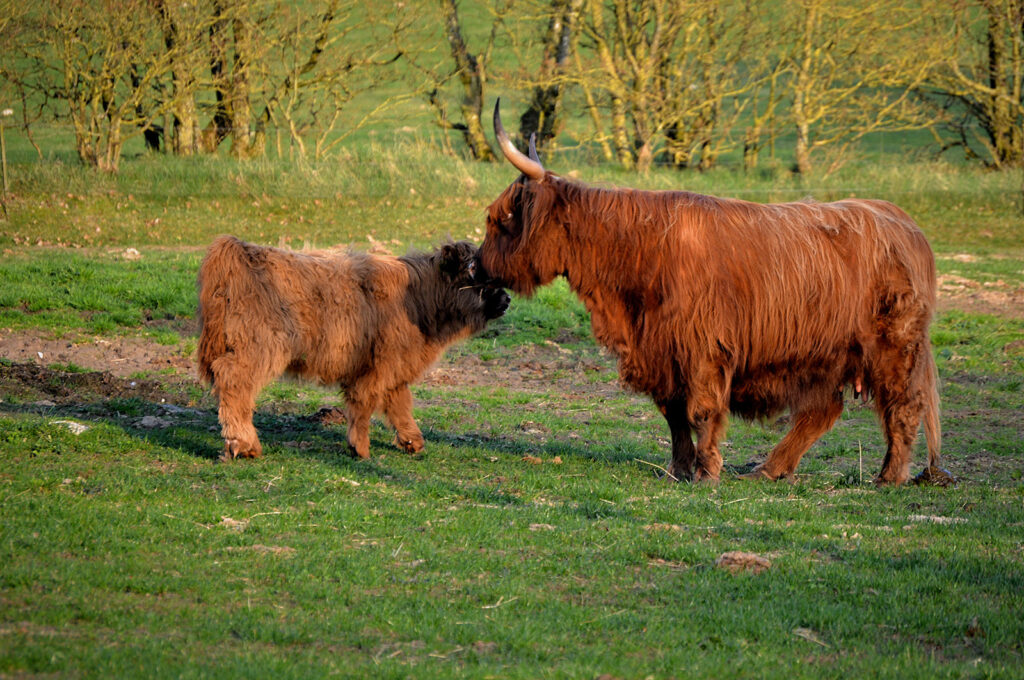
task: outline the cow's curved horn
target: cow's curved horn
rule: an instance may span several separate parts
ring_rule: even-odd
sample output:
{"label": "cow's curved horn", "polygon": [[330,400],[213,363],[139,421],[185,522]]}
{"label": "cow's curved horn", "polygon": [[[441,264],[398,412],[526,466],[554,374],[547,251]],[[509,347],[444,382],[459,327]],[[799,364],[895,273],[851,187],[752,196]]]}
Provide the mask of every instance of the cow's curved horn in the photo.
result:
{"label": "cow's curved horn", "polygon": [[540,162],[526,156],[514,146],[503,127],[500,117],[500,97],[496,103],[493,121],[495,133],[501,150],[510,163],[528,177],[534,180],[542,180],[545,175],[545,170]]}
{"label": "cow's curved horn", "polygon": [[541,163],[539,156],[537,152],[536,143],[536,138],[537,136],[536,132],[532,132],[529,140],[528,157],[532,160],[539,164]]}

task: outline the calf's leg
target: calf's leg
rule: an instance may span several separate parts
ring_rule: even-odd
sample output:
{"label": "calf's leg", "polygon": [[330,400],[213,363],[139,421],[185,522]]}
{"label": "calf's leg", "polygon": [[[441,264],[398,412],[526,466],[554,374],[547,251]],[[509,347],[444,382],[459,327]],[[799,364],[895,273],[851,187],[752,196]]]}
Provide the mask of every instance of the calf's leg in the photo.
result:
{"label": "calf's leg", "polygon": [[225,445],[221,460],[230,460],[238,457],[251,458],[260,456],[263,451],[251,418],[255,407],[255,399],[263,382],[252,367],[241,361],[234,354],[227,354],[213,361],[211,365],[214,386],[219,400],[218,416]]}
{"label": "calf's leg", "polygon": [[396,431],[395,445],[410,453],[415,453],[423,451],[425,442],[421,432],[414,420],[412,411],[413,399],[408,385],[403,385],[388,393],[385,397],[384,406],[385,414]]}

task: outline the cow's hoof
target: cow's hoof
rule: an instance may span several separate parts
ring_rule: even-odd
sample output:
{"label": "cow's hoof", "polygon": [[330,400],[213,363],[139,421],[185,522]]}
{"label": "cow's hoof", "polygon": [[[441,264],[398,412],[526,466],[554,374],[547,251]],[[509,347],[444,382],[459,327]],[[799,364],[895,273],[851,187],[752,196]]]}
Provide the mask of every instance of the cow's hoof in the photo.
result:
{"label": "cow's hoof", "polygon": [[748,472],[737,475],[737,479],[759,481],[757,480],[770,481],[787,481],[791,483],[795,482],[795,475],[791,474],[782,474],[776,477],[771,475],[760,466]]}
{"label": "cow's hoof", "polygon": [[954,486],[959,481],[947,470],[933,466],[929,466],[921,471],[913,480],[914,485],[932,485],[942,487]]}
{"label": "cow's hoof", "polygon": [[687,471],[681,471],[670,465],[666,469],[656,465],[654,473],[656,478],[664,481],[668,483],[686,482],[691,481],[692,473]]}
{"label": "cow's hoof", "polygon": [[758,481],[756,480],[776,481],[776,478],[771,476],[760,467],[756,467],[748,472],[737,475],[737,478],[743,480],[751,480]]}
{"label": "cow's hoof", "polygon": [[408,453],[413,454],[419,453],[423,451],[425,447],[425,443],[422,438],[404,439],[400,436],[396,436],[394,443],[397,447]]}
{"label": "cow's hoof", "polygon": [[693,482],[697,484],[715,486],[719,484],[720,480],[719,474],[713,474],[706,470],[699,468],[694,475]]}

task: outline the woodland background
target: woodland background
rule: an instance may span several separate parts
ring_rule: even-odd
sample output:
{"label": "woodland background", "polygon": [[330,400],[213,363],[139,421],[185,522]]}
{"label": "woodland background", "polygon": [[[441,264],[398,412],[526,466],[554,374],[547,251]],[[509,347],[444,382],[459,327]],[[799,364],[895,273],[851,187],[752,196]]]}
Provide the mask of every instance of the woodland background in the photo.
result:
{"label": "woodland background", "polygon": [[358,2],[354,0],[59,0],[36,4],[0,0],[0,104],[12,111],[3,121],[28,136],[40,158],[54,151],[43,137],[62,134],[81,162],[114,172],[132,144],[177,157],[226,152],[239,159],[276,155],[313,160],[333,155],[372,129],[410,129],[452,152],[487,162],[495,156],[484,129],[496,96],[506,98],[506,125],[524,139],[537,131],[542,150],[578,150],[584,158],[644,170],[654,165],[706,170],[724,163],[747,169],[776,165],[802,173],[832,171],[876,146],[910,140],[919,154],[946,154],[997,169],[1019,167],[1024,159],[1024,0],[793,0],[539,0]]}

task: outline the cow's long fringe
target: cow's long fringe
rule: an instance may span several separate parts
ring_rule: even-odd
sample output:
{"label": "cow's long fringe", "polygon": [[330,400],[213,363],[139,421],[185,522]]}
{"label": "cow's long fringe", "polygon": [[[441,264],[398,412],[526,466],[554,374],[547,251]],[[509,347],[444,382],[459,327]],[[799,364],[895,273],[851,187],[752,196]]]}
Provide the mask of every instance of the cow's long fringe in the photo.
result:
{"label": "cow's long fringe", "polygon": [[[905,479],[904,431],[923,418],[931,461],[938,461],[940,430],[934,360],[913,355],[930,353],[928,330],[936,302],[935,261],[924,234],[902,209],[886,201],[851,198],[830,203],[808,201],[768,205],[678,191],[641,191],[590,187],[549,173],[541,180],[518,179],[489,207],[487,237],[480,250],[484,268],[524,295],[562,275],[589,309],[595,338],[618,354],[620,375],[633,389],[650,394],[660,406],[684,401],[692,425],[728,410],[748,418],[770,417],[785,409],[806,415],[802,432],[772,453],[773,475],[789,473],[820,427],[828,428],[840,412],[836,400],[846,385],[859,385],[885,403],[880,412],[899,443],[881,481],[897,483]],[[914,363],[927,364],[924,376]]]}

